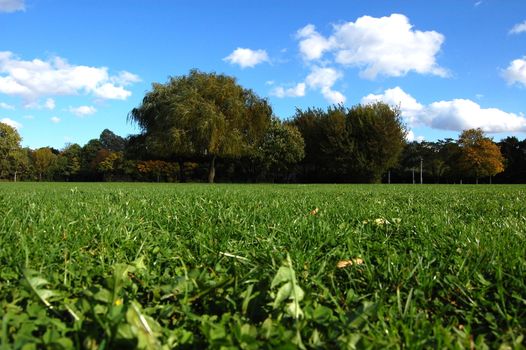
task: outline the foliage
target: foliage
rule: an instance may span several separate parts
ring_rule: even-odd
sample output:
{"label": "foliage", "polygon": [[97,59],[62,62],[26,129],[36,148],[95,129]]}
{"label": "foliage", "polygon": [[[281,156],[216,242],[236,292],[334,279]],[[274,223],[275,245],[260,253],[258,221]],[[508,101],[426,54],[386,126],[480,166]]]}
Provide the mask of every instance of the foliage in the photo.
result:
{"label": "foliage", "polygon": [[173,163],[157,160],[152,160],[148,161],[142,161],[137,163],[137,168],[140,173],[153,176],[156,181],[160,183],[161,177],[166,178],[175,177],[175,173],[179,170],[179,165]]}
{"label": "foliage", "polygon": [[305,154],[304,149],[304,142],[301,134],[295,126],[283,123],[277,119],[274,118],[271,123],[264,136],[256,154],[257,160],[262,168],[261,172],[265,174],[273,180],[281,176],[292,173],[292,167],[302,160]]}
{"label": "foliage", "polygon": [[105,174],[111,181],[111,177],[122,168],[123,156],[123,152],[109,152],[105,158],[98,163],[97,168],[99,171]]}
{"label": "foliage", "polygon": [[308,180],[319,180],[320,173],[324,181],[331,180],[347,182],[379,182],[383,173],[396,165],[405,144],[405,128],[402,123],[399,111],[381,103],[366,105],[358,105],[351,108],[346,108],[342,105],[330,107],[325,111],[319,109],[297,110],[292,122],[302,134],[305,141],[304,177]]}
{"label": "foliage", "polygon": [[171,77],[166,84],[153,83],[151,91],[146,94],[141,105],[131,111],[129,118],[138,123],[146,136],[146,142],[157,156],[166,159],[189,158],[202,158],[210,160],[209,182],[213,182],[215,174],[215,161],[217,157],[237,157],[249,153],[262,137],[270,120],[273,111],[267,101],[256,96],[253,91],[242,88],[233,77],[212,73],[204,73],[193,69],[187,76]]}
{"label": "foliage", "polygon": [[123,152],[125,148],[126,142],[124,138],[117,135],[108,129],[104,129],[100,135],[99,140],[103,148],[107,149],[113,152]]}
{"label": "foliage", "polygon": [[60,156],[63,160],[64,164],[62,171],[62,173],[65,177],[68,180],[75,176],[79,173],[81,169],[82,149],[79,144],[68,144],[61,152]]}
{"label": "foliage", "polygon": [[458,143],[461,151],[460,160],[460,168],[468,174],[474,176],[478,180],[479,177],[492,176],[504,171],[504,159],[498,146],[493,143],[492,140],[486,137],[481,129],[470,129],[462,132],[463,133],[459,136]]}
{"label": "foliage", "polygon": [[525,245],[524,186],[480,186],[260,185],[75,184],[65,183],[0,183],[0,317],[2,321],[0,344],[3,348],[106,349],[239,348],[243,349],[344,348],[523,348],[526,329]]}
{"label": "foliage", "polygon": [[16,173],[22,157],[20,142],[21,142],[21,138],[16,129],[4,123],[0,123],[0,178],[4,177],[4,178]]}
{"label": "foliage", "polygon": [[520,141],[515,137],[507,137],[498,143],[502,154],[505,160],[505,172],[500,174],[502,178],[505,182],[517,183],[526,180],[526,140]]}
{"label": "foliage", "polygon": [[53,168],[57,161],[57,156],[52,152],[51,148],[47,147],[37,149],[32,155],[35,169],[38,175],[38,179],[41,181],[43,178],[48,179],[52,176],[51,172]]}
{"label": "foliage", "polygon": [[0,123],[0,159],[5,160],[9,155],[13,151],[21,147],[20,146],[21,138],[16,129],[4,123]]}
{"label": "foliage", "polygon": [[382,175],[389,169],[397,165],[399,157],[405,144],[405,140],[406,132],[398,109],[393,108],[386,104],[378,102],[370,105],[359,105],[352,108],[348,111],[351,126],[350,127],[351,132],[350,137],[353,139],[355,147],[353,154],[354,158],[353,168],[354,172],[358,174],[358,179],[368,182],[379,182]]}

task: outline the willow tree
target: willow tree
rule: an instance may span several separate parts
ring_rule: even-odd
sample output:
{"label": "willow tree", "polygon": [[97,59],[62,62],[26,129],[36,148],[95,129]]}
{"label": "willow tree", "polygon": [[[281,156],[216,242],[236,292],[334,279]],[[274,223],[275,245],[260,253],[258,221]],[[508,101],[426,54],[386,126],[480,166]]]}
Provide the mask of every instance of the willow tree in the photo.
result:
{"label": "willow tree", "polygon": [[150,152],[159,157],[178,160],[181,164],[184,159],[205,159],[210,163],[208,181],[213,183],[215,175],[215,165],[217,157],[236,158],[250,153],[263,136],[272,116],[271,107],[265,99],[260,98],[252,91],[239,86],[234,77],[213,73],[205,73],[192,69],[188,75],[171,77],[166,84],[153,83],[151,91],[147,92],[141,104],[130,112],[129,119],[138,123],[146,139],[146,144]]}

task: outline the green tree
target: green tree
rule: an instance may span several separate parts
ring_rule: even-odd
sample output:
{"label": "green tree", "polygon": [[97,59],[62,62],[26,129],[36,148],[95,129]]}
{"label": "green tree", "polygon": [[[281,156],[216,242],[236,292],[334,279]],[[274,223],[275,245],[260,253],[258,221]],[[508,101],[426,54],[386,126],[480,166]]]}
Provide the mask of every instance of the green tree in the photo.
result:
{"label": "green tree", "polygon": [[97,167],[98,163],[96,159],[98,155],[100,150],[104,149],[102,143],[97,139],[91,139],[82,147],[81,154],[81,169],[80,171],[83,177],[86,178],[93,179],[97,177]]}
{"label": "green tree", "polygon": [[62,174],[67,181],[76,176],[80,172],[81,168],[82,149],[79,144],[67,144],[59,156],[61,164],[63,162],[61,169]]}
{"label": "green tree", "polygon": [[109,152],[105,158],[97,164],[97,169],[104,174],[104,177],[111,181],[113,176],[122,169],[123,157],[123,152]]}
{"label": "green tree", "polygon": [[285,177],[290,171],[292,167],[303,159],[305,154],[304,149],[305,145],[301,134],[297,128],[292,125],[284,124],[274,117],[265,135],[259,148],[258,157],[257,157],[261,164],[264,172],[270,174],[273,180],[280,176]]}
{"label": "green tree", "polygon": [[351,136],[349,120],[347,116],[347,109],[341,105],[329,107],[326,111],[318,108],[310,108],[304,111],[297,108],[296,113],[291,122],[291,124],[297,127],[303,137],[305,145],[305,157],[302,163],[304,180],[309,181],[349,181],[350,167],[354,159],[352,153],[354,148],[353,141],[350,137]]}
{"label": "green tree", "polygon": [[0,177],[5,178],[10,176],[12,169],[12,159],[16,152],[20,150],[21,146],[20,147],[21,138],[16,129],[4,123],[0,123]]}
{"label": "green tree", "polygon": [[374,104],[364,105],[358,105],[350,109],[347,114],[350,121],[351,138],[353,139],[355,148],[353,152],[355,160],[353,164],[354,171],[359,181],[374,182],[380,181],[382,175],[389,169],[397,165],[401,153],[405,144],[406,131],[401,118],[399,110],[384,103],[379,102]]}
{"label": "green tree", "polygon": [[138,123],[146,137],[146,143],[151,151],[165,159],[177,159],[180,163],[185,159],[206,159],[209,163],[208,181],[213,183],[215,175],[215,162],[218,157],[235,158],[251,153],[263,136],[272,116],[272,110],[267,101],[258,97],[253,91],[242,88],[234,78],[222,74],[208,73],[193,70],[186,76],[171,77],[166,84],[153,84],[151,91],[146,94],[141,105],[130,112],[129,118]]}
{"label": "green tree", "polygon": [[39,181],[41,181],[44,174],[47,179],[50,175],[50,173],[54,166],[57,160],[57,157],[52,151],[49,147],[40,148],[33,152],[33,163],[38,176]]}
{"label": "green tree", "polygon": [[[341,105],[330,107],[325,111],[318,109],[309,109],[305,112],[298,110],[292,122],[300,131],[305,141],[306,154],[304,164],[304,169],[307,174],[315,174],[312,179],[320,181],[343,181],[378,182],[386,171],[397,164],[399,156],[405,144],[405,138],[406,132],[398,110],[382,103],[366,105],[358,105],[351,108],[346,108]],[[319,178],[317,174],[322,174],[323,178]]]}
{"label": "green tree", "polygon": [[19,179],[24,175],[28,175],[31,173],[31,169],[30,152],[29,148],[20,148],[13,151],[9,157],[11,165],[11,174],[15,183]]}
{"label": "green tree", "polygon": [[490,138],[486,137],[482,130],[480,128],[464,130],[459,137],[458,142],[461,151],[459,168],[469,176],[475,177],[477,185],[480,177],[493,176],[504,171],[504,159],[499,148]]}
{"label": "green tree", "polygon": [[526,180],[526,139],[522,141],[513,136],[514,137],[507,137],[499,142],[499,146],[502,154],[505,160],[505,172],[498,175],[504,182],[511,183],[524,183]]}
{"label": "green tree", "polygon": [[124,151],[126,140],[122,137],[115,134],[109,129],[104,129],[101,133],[99,139],[100,143],[101,143],[103,148],[107,149],[113,152],[120,152]]}

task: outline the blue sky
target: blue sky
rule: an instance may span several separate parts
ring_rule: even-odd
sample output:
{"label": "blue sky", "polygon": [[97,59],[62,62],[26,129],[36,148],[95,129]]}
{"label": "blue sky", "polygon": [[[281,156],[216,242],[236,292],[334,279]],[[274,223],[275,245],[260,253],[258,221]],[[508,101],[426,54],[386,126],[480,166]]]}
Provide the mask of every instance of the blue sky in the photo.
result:
{"label": "blue sky", "polygon": [[70,1],[48,0],[0,0],[0,121],[16,126],[23,139],[22,145],[32,147],[52,146],[59,149],[69,142],[83,144],[107,128],[122,136],[139,132],[127,119],[128,112],[138,104],[153,82],[165,82],[169,76],[183,75],[193,68],[236,76],[240,84],[269,99],[276,115],[283,119],[290,118],[297,107],[325,107],[333,103],[344,102],[347,106],[381,100],[400,107],[411,138],[433,140],[457,136],[462,129],[480,127],[496,140],[512,134],[522,139],[526,137],[526,28],[526,0],[443,0],[427,1],[391,0],[293,1],[279,0],[257,1],[214,1],[80,0]]}

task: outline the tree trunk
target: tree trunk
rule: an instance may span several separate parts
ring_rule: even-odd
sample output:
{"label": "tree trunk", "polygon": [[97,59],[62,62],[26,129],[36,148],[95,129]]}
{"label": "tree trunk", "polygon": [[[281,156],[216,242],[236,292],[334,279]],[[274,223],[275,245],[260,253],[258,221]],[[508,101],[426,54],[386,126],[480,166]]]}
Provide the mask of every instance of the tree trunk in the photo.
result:
{"label": "tree trunk", "polygon": [[179,170],[179,174],[180,182],[184,183],[186,180],[184,172],[184,161],[182,160],[178,160]]}
{"label": "tree trunk", "polygon": [[15,171],[14,174],[14,182],[17,182],[17,171]]}
{"label": "tree trunk", "polygon": [[210,162],[209,172],[208,177],[208,182],[210,183],[214,183],[215,173],[215,164],[216,156],[213,156]]}
{"label": "tree trunk", "polygon": [[476,177],[476,183],[478,186],[479,182],[478,177]]}

